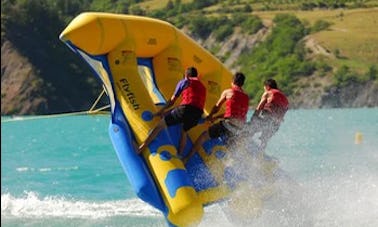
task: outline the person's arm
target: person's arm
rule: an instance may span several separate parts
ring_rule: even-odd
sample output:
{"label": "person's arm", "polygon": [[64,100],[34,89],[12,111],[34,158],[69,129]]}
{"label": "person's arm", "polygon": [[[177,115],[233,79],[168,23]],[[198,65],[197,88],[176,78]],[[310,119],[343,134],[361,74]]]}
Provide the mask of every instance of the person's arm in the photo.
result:
{"label": "person's arm", "polygon": [[260,116],[260,114],[264,107],[267,102],[268,98],[268,93],[265,91],[261,97],[260,101],[257,107],[256,107],[254,112],[252,116],[251,117],[251,121],[250,119],[251,123],[255,118],[259,118]]}
{"label": "person's arm", "polygon": [[224,118],[224,113],[220,113],[222,114],[219,114],[215,116],[212,117],[213,120]]}
{"label": "person's arm", "polygon": [[154,114],[154,116],[162,116],[168,108],[169,108],[174,105],[175,102],[181,94],[183,90],[187,87],[189,82],[185,79],[180,81],[179,82],[176,86],[175,91],[171,98],[170,99],[166,104],[164,107]]}
{"label": "person's arm", "polygon": [[168,101],[164,107],[154,114],[152,115],[156,116],[160,116],[164,115],[164,114],[168,108],[169,109],[172,105],[173,106],[178,97],[177,98],[174,94],[169,101]]}
{"label": "person's arm", "polygon": [[264,92],[264,94],[263,94],[259,103],[256,109],[257,110],[262,110],[267,102],[268,96],[268,92]]}
{"label": "person's arm", "polygon": [[[222,92],[221,96],[217,102],[213,107],[211,111],[207,117],[206,119],[210,121],[214,120],[214,119],[213,115],[219,112],[220,109],[223,104],[226,100],[227,94],[228,91],[226,90]],[[218,118],[219,118],[219,116],[215,117]]]}
{"label": "person's arm", "polygon": [[254,115],[259,115],[259,114],[264,107],[267,102],[268,98],[268,94],[269,96],[268,92],[264,92],[258,105],[256,108]]}

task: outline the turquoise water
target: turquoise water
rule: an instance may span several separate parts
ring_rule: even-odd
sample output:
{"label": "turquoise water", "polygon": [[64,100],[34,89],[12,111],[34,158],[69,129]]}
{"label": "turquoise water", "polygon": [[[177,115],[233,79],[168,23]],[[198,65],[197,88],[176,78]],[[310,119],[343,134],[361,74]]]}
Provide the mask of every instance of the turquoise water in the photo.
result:
{"label": "turquoise water", "polygon": [[[120,165],[108,135],[109,116],[76,116],[40,119],[14,118],[2,118],[1,131],[1,226],[166,226],[165,220],[159,212],[136,198]],[[260,216],[248,224],[248,226],[378,226],[378,108],[365,109],[290,110],[279,131],[272,139],[267,148],[267,153],[280,160],[280,168],[296,182],[285,186],[290,191],[290,187],[295,187],[298,194],[292,193],[270,201],[264,207]],[[206,214],[200,226],[238,226],[225,218],[221,208],[216,205],[206,208]],[[358,131],[363,135],[362,144],[355,144],[355,135]]]}

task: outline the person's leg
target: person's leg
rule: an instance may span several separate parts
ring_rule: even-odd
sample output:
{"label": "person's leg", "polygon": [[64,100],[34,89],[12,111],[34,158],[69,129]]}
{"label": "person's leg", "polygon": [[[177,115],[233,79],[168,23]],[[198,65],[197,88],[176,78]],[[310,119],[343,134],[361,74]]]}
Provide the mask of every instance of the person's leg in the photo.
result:
{"label": "person's leg", "polygon": [[258,133],[262,131],[262,126],[263,128],[264,123],[263,119],[258,116],[254,116],[248,124],[249,125],[248,130],[249,137],[253,137],[256,133]]}
{"label": "person's leg", "polygon": [[222,124],[222,121],[210,126],[210,128],[208,130],[203,132],[197,139],[194,143],[192,147],[191,151],[184,160],[184,163],[190,159],[193,154],[199,150],[202,145],[205,141],[223,136],[226,132],[227,131]]}
{"label": "person's leg", "polygon": [[263,153],[264,152],[267,145],[268,139],[266,135],[264,135],[264,132],[261,137],[261,142],[259,148],[258,147],[259,152]]}
{"label": "person's leg", "polygon": [[165,126],[165,121],[163,118],[158,124],[150,133],[147,137],[145,141],[140,145],[138,149],[137,154],[140,154],[152,141]]}
{"label": "person's leg", "polygon": [[183,121],[182,131],[179,144],[178,152],[179,156],[183,154],[187,139],[187,133],[189,130],[197,125],[201,117],[203,112],[202,110],[195,107],[189,106],[185,106],[183,114],[183,116],[182,123]]}
{"label": "person's leg", "polygon": [[279,127],[279,124],[275,123],[273,119],[272,118],[268,118],[264,127],[262,131],[262,134],[260,138],[262,142],[261,141],[260,150],[263,151],[264,151],[266,147],[268,142],[273,136],[277,131]]}
{"label": "person's leg", "polygon": [[182,129],[181,132],[181,136],[179,141],[178,154],[178,155],[182,155],[184,148],[186,144],[187,137],[187,133],[186,131]]}
{"label": "person's leg", "polygon": [[200,147],[206,140],[210,139],[208,131],[205,131],[199,136],[193,145],[191,150],[189,154],[183,159],[184,164],[185,163],[194,155],[196,151],[198,151]]}

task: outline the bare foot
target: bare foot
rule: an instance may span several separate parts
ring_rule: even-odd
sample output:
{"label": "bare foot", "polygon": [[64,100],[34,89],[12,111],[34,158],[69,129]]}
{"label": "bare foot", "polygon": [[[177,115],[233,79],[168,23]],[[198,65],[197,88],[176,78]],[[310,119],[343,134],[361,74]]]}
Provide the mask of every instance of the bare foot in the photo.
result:
{"label": "bare foot", "polygon": [[137,154],[139,155],[144,149],[145,148],[145,144],[143,142],[138,148],[138,145],[134,140],[133,145],[134,145],[134,149],[135,149]]}

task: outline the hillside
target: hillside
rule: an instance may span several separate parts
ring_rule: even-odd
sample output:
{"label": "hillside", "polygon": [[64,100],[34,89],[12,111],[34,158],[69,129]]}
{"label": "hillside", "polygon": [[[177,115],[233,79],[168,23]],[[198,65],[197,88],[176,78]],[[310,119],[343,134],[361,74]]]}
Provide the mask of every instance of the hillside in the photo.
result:
{"label": "hillside", "polygon": [[[362,30],[366,31],[373,27],[372,23],[378,22],[378,9],[360,10],[353,10],[344,16],[348,21],[352,18],[364,18],[371,23],[362,24],[358,27],[350,27],[348,33],[355,34],[348,36],[348,41],[357,47],[353,48],[349,45],[345,48],[337,46],[345,39],[340,33],[346,32],[338,28],[339,24],[335,24],[325,31],[306,36],[304,41],[309,53],[307,58],[325,58],[335,66],[341,65],[343,61],[357,62],[359,63],[350,66],[359,71],[366,71],[371,64],[378,64],[378,31],[372,31],[367,35],[361,37],[357,35]],[[303,77],[296,82],[297,88],[295,92],[290,97],[291,108],[337,108],[378,107],[378,96],[374,95],[378,93],[378,81],[364,83],[352,84],[341,88],[333,85],[333,80],[332,75],[324,76],[320,76],[315,74],[307,77]],[[255,13],[264,18],[266,27],[253,35],[246,35],[239,32],[238,30],[224,42],[220,46],[219,51],[213,54],[223,59],[226,53],[232,53],[224,60],[224,64],[234,71],[240,70],[240,67],[234,65],[241,53],[253,49],[253,47],[264,39],[272,25],[273,12]],[[211,35],[206,41],[199,41],[205,48],[211,49],[218,44]],[[358,49],[363,45],[371,44],[363,57],[361,51],[354,55],[352,49]],[[312,24],[317,18],[313,16],[314,12],[302,13],[302,19],[307,19],[312,17]],[[333,48],[342,50],[344,58],[339,59],[335,56]],[[332,40],[327,39],[329,33],[342,40],[340,41]],[[328,15],[334,15],[339,12],[326,11]],[[319,18],[324,18],[324,14],[318,14]],[[332,41],[336,45],[331,45]],[[349,59],[357,59],[354,61]]]}
{"label": "hillside", "polygon": [[[305,60],[311,62],[326,62],[326,71],[319,71],[319,67],[311,74],[293,78],[288,89],[291,108],[378,107],[378,82],[376,69],[378,69],[378,31],[372,28],[377,27],[378,19],[378,8],[368,8],[364,9],[348,9],[301,11],[254,11],[250,15],[256,15],[263,20],[263,27],[256,32],[251,34],[245,32],[241,26],[235,25],[232,33],[222,40],[218,40],[216,30],[204,38],[190,30],[190,26],[182,26],[182,30],[193,38],[220,59],[232,71],[241,70],[248,75],[251,74],[248,55],[256,50],[269,36],[275,27],[273,20],[276,14],[287,13],[296,15],[307,27],[311,27],[320,20],[325,20],[331,24],[326,28],[306,35],[299,41],[305,45]],[[58,36],[68,22],[62,23],[57,21],[51,35],[34,35],[32,31],[28,30],[28,36],[22,35],[23,27],[32,27],[27,23],[6,24],[2,14],[1,81],[1,109],[2,115],[16,114],[47,114],[85,110],[89,109],[100,91],[100,85],[86,65],[58,40]],[[258,90],[253,89],[248,92],[255,98],[261,94],[262,88]],[[214,14],[216,7],[212,6],[204,9],[209,15]],[[39,19],[42,23],[46,19],[42,16],[32,21]],[[5,34],[3,34],[3,27],[7,27]],[[246,64],[240,59],[246,59]],[[56,18],[53,14],[49,16]],[[155,1],[146,1],[152,3]]]}
{"label": "hillside", "polygon": [[[344,9],[313,11],[282,11],[282,13],[293,13],[299,18],[309,24],[313,24],[321,19],[330,22],[331,26],[324,30],[309,35],[304,38],[305,45],[308,50],[307,58],[312,59],[324,59],[335,69],[339,68],[343,65],[347,65],[357,72],[363,73],[366,72],[370,65],[378,65],[378,29],[372,29],[378,26],[378,8],[372,8],[370,9],[362,9],[344,10]],[[297,83],[299,88],[291,98],[292,108],[321,108],[344,107],[376,107],[378,103],[375,95],[378,90],[378,81],[370,82],[359,84],[351,84],[341,88],[333,85],[334,80],[333,75],[321,77],[315,75],[308,77],[303,77]],[[275,12],[263,11],[265,12],[256,12],[257,15],[269,22],[274,18]],[[311,94],[306,98],[302,97],[304,94]],[[305,88],[306,93],[300,91]]]}
{"label": "hillside", "polygon": [[2,72],[1,81],[1,108],[2,114],[11,112],[18,113],[25,113],[34,114],[40,112],[47,112],[47,101],[41,94],[41,84],[35,72],[35,67],[29,62],[27,58],[21,55],[13,46],[9,40],[3,43],[1,50],[1,68]]}

